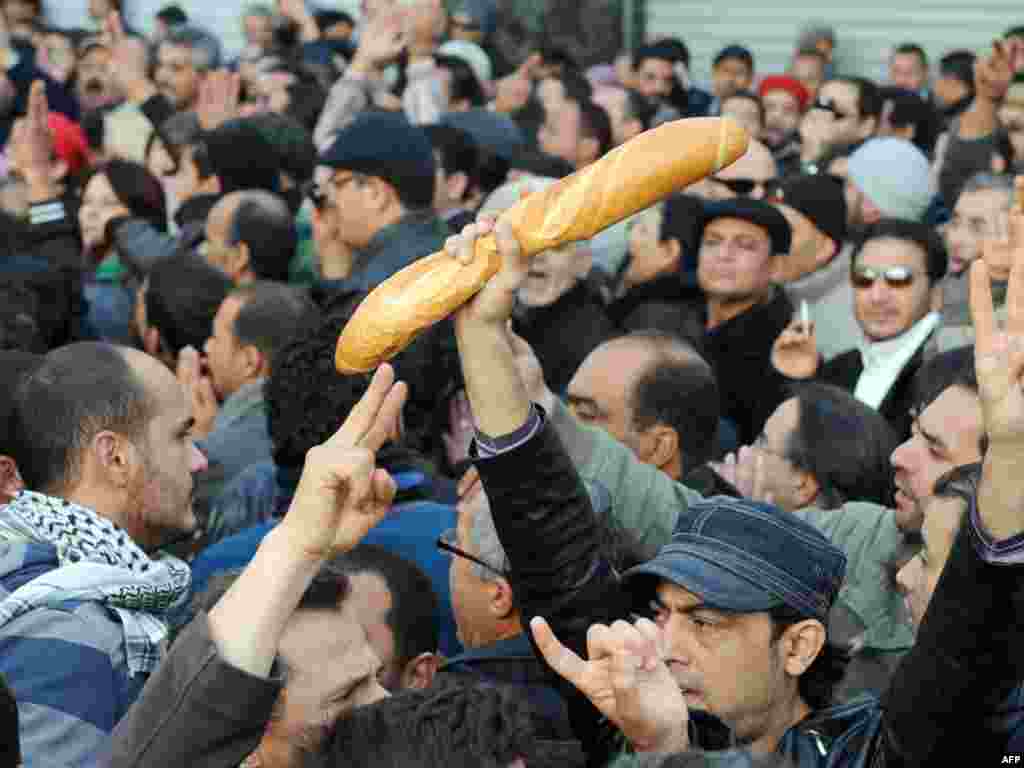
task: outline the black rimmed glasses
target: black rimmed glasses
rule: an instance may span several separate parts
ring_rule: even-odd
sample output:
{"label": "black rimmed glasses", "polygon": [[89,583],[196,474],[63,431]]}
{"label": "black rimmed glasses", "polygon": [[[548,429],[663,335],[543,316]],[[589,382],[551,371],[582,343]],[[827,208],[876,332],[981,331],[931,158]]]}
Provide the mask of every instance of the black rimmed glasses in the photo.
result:
{"label": "black rimmed glasses", "polygon": [[436,542],[437,548],[452,555],[460,557],[474,563],[503,578],[508,578],[508,572],[489,563],[480,558],[465,551],[457,546],[457,533],[455,529],[446,529],[438,538]]}

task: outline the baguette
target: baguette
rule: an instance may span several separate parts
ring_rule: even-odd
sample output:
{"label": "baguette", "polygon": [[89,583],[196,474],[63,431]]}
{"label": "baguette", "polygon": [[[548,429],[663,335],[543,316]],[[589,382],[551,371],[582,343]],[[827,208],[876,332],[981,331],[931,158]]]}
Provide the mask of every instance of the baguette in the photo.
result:
{"label": "baguette", "polygon": [[[533,193],[499,216],[509,223],[526,257],[573,242],[584,240],[733,163],[746,152],[749,140],[742,126],[728,118],[695,118],[674,121],[643,133],[586,168],[541,191]],[[500,269],[501,261],[493,234],[478,239],[473,262],[465,266],[443,251],[418,260],[379,285],[362,303],[341,333],[336,349],[335,364],[340,373],[368,372],[407,347],[420,332],[446,317],[471,298]]]}

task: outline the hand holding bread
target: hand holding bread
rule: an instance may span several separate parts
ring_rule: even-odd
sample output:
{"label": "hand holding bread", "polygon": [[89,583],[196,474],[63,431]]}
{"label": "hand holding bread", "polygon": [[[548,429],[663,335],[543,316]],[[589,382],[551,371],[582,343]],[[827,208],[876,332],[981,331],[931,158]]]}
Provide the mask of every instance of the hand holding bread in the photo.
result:
{"label": "hand holding bread", "polygon": [[[697,118],[671,122],[641,134],[592,165],[524,199],[501,215],[499,221],[508,227],[524,259],[568,243],[589,239],[604,229],[733,163],[746,152],[749,139],[743,128],[730,118]],[[399,352],[426,328],[450,315],[474,296],[503,266],[493,233],[475,239],[474,256],[455,259],[441,251],[419,260],[378,286],[365,300],[341,333],[336,351],[336,368],[343,373],[367,372]]]}

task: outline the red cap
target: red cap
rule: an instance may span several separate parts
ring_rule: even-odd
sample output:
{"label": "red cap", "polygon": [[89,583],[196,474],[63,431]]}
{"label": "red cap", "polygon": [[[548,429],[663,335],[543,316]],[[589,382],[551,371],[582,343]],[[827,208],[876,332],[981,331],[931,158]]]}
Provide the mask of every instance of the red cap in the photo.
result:
{"label": "red cap", "polygon": [[91,154],[86,137],[80,126],[62,114],[55,112],[50,112],[48,118],[48,124],[52,138],[55,153],[59,159],[67,165],[69,174],[73,175],[77,173],[88,164]]}
{"label": "red cap", "polygon": [[787,75],[772,75],[764,78],[761,82],[759,89],[759,94],[762,99],[766,93],[775,90],[784,90],[788,92],[796,98],[801,111],[805,110],[810,99],[810,94],[804,85],[797,79]]}

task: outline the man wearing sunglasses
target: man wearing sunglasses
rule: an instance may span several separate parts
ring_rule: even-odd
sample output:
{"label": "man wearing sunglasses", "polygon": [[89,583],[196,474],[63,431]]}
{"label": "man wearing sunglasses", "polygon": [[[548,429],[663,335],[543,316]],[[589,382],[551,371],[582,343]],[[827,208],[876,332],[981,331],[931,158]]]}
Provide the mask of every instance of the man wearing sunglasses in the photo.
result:
{"label": "man wearing sunglasses", "polygon": [[[940,237],[926,225],[897,219],[882,219],[870,228],[854,255],[850,275],[854,303],[853,310],[862,335],[856,348],[840,355],[821,367],[819,379],[853,392],[857,399],[878,410],[904,439],[910,436],[913,399],[912,380],[923,363],[925,349],[940,324],[940,314],[933,309],[941,297],[941,282],[947,270],[948,260],[946,249]],[[819,361],[813,326],[805,327],[799,317],[782,333],[774,346],[772,360],[776,370],[793,379],[805,379],[818,375]]]}
{"label": "man wearing sunglasses", "polygon": [[830,80],[821,87],[817,98],[808,108],[801,122],[799,131],[802,143],[801,160],[806,165],[817,163],[831,147],[844,144],[860,144],[876,134],[879,127],[883,104],[878,87],[871,81],[861,78],[849,77]]}

